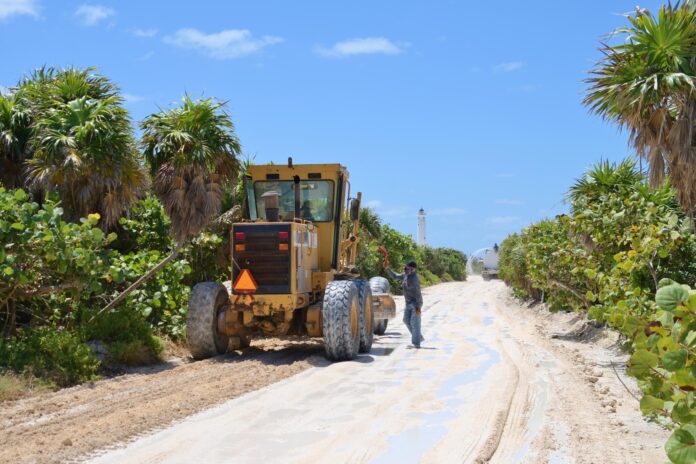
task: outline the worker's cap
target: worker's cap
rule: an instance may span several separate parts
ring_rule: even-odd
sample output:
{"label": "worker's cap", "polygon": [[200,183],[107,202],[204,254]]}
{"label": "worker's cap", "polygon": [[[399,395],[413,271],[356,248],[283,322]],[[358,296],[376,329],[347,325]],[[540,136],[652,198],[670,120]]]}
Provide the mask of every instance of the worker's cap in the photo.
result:
{"label": "worker's cap", "polygon": [[407,265],[408,267],[417,268],[417,263],[415,261],[411,261],[407,263]]}

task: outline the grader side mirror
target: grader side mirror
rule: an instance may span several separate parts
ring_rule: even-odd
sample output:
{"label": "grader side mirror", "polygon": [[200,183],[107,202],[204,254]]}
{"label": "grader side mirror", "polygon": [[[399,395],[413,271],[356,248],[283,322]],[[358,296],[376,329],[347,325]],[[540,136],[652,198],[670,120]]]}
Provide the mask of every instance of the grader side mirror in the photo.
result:
{"label": "grader side mirror", "polygon": [[350,205],[350,217],[352,221],[357,221],[359,217],[359,213],[360,203],[358,199],[352,199]]}

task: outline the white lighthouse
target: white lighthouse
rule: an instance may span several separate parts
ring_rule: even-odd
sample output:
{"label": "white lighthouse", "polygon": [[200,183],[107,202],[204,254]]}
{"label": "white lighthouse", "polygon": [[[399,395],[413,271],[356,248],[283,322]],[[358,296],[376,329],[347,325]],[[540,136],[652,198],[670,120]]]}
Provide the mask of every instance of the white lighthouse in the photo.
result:
{"label": "white lighthouse", "polygon": [[426,213],[422,207],[418,212],[418,216],[417,243],[420,246],[427,246],[426,231]]}

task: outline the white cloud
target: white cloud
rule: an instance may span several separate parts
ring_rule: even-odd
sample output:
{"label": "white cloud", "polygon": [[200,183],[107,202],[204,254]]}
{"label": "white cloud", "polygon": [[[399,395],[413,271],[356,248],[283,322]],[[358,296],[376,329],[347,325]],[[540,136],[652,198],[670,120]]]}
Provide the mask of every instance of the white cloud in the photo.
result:
{"label": "white cloud", "polygon": [[39,8],[37,0],[0,0],[0,20],[16,15],[27,15],[35,17],[38,17]]}
{"label": "white cloud", "polygon": [[493,69],[496,72],[503,72],[507,73],[515,71],[520,69],[526,65],[526,63],[521,61],[514,61],[512,62],[506,62],[500,63],[494,66]]}
{"label": "white cloud", "polygon": [[321,47],[316,47],[316,52],[320,55],[326,57],[342,57],[358,55],[374,54],[395,55],[402,53],[404,50],[404,45],[397,44],[383,37],[368,37],[366,38],[358,38],[342,41],[335,44],[329,48]]}
{"label": "white cloud", "polygon": [[101,5],[83,4],[79,7],[78,7],[74,14],[84,26],[94,26],[103,20],[112,16],[116,13],[114,9]]}
{"label": "white cloud", "polygon": [[173,35],[164,37],[164,42],[182,48],[196,50],[216,59],[232,59],[237,58],[255,53],[265,47],[283,42],[283,38],[272,36],[265,36],[258,38],[254,38],[249,30],[233,29],[224,30],[217,33],[206,34],[196,29],[186,28],[177,30]]}
{"label": "white cloud", "polygon": [[370,208],[375,209],[380,208],[382,205],[382,201],[378,200],[371,200],[366,202],[366,206]]}
{"label": "white cloud", "polygon": [[515,199],[501,198],[503,199],[497,199],[494,203],[501,205],[521,205],[522,201]]}
{"label": "white cloud", "polygon": [[0,85],[0,94],[5,94],[9,93],[9,89],[7,87]]}
{"label": "white cloud", "polygon": [[149,38],[153,37],[157,35],[158,31],[159,30],[151,28],[149,29],[141,29],[137,28],[139,29],[133,29],[129,31],[133,36],[140,38]]}
{"label": "white cloud", "polygon": [[141,96],[127,93],[123,93],[122,95],[123,99],[127,102],[134,103],[140,102],[146,100],[146,97]]}
{"label": "white cloud", "polygon": [[494,216],[492,217],[488,217],[486,220],[487,223],[493,225],[501,225],[514,223],[520,220],[520,218],[516,216]]}

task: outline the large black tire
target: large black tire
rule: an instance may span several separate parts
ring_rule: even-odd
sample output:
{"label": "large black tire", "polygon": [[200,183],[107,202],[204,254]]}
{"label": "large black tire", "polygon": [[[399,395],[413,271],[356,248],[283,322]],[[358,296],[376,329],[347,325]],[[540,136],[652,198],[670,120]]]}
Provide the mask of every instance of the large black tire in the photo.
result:
{"label": "large black tire", "polygon": [[376,276],[369,279],[369,284],[373,293],[390,293],[390,286],[389,281],[385,278],[380,276]]}
{"label": "large black tire", "polygon": [[357,288],[353,281],[347,280],[343,281],[330,281],[326,287],[322,309],[324,341],[326,356],[330,361],[341,361],[354,359],[358,352],[360,341],[360,325],[359,321],[360,305]]}
{"label": "large black tire", "polygon": [[380,319],[375,321],[374,330],[374,334],[377,335],[384,335],[386,331],[388,323],[388,319]]}
{"label": "large black tire", "polygon": [[[389,281],[385,278],[380,276],[376,276],[369,279],[369,284],[373,293],[390,293],[390,286]],[[374,328],[373,333],[377,335],[384,335],[387,327],[388,319],[376,319],[374,322]]]}
{"label": "large black tire", "polygon": [[373,342],[374,318],[372,292],[367,280],[365,279],[355,279],[354,282],[358,290],[358,295],[360,303],[360,338],[359,353],[369,353],[371,349]]}
{"label": "large black tire", "polygon": [[195,359],[202,359],[226,353],[230,338],[225,334],[217,331],[217,317],[220,312],[225,310],[229,304],[229,295],[224,285],[214,282],[203,282],[195,285],[191,293],[188,304],[187,331],[187,339],[190,352]]}

